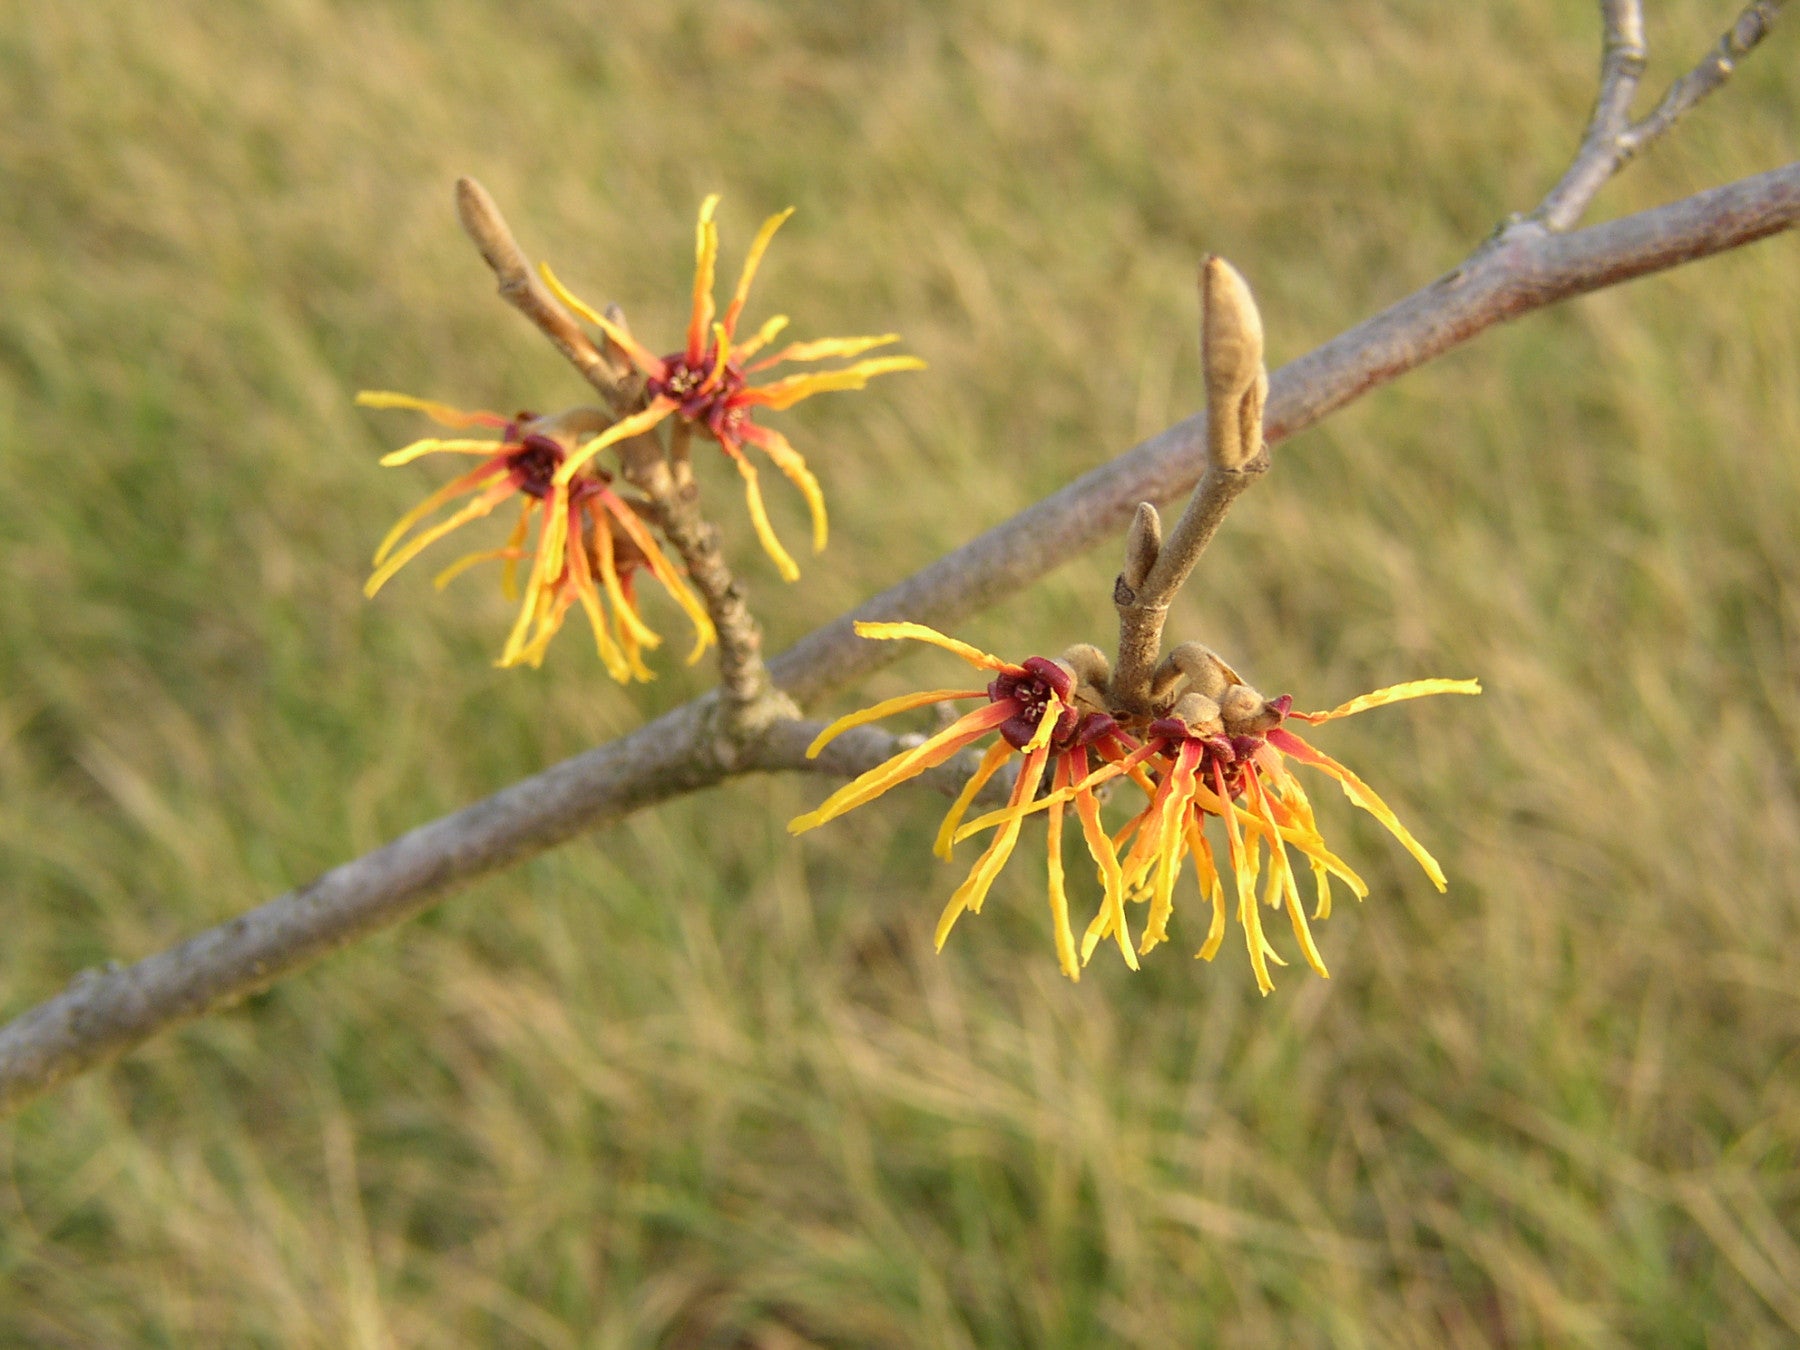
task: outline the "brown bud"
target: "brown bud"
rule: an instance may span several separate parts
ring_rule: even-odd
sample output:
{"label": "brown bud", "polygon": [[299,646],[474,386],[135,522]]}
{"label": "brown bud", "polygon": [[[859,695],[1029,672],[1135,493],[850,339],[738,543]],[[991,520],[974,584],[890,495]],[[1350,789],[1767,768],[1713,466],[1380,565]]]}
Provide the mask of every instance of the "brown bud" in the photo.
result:
{"label": "brown bud", "polygon": [[1121,577],[1126,587],[1135,594],[1143,585],[1155,564],[1162,546],[1162,525],[1156,508],[1150,502],[1140,502],[1127,535],[1124,566]]}
{"label": "brown bud", "polygon": [[1213,699],[1198,693],[1188,693],[1178,700],[1170,714],[1184,722],[1195,736],[1204,737],[1219,734],[1223,728],[1220,705]]}
{"label": "brown bud", "polygon": [[1075,675],[1078,687],[1085,686],[1104,694],[1110,681],[1111,669],[1109,660],[1099,648],[1091,644],[1075,644],[1066,649],[1058,659],[1058,663],[1069,669]]}
{"label": "brown bud", "polygon": [[1235,672],[1215,653],[1203,644],[1196,642],[1189,642],[1177,646],[1169,655],[1165,664],[1171,665],[1187,678],[1192,690],[1218,700],[1227,688],[1241,683]]}
{"label": "brown bud", "polygon": [[1219,699],[1225,732],[1234,735],[1258,735],[1280,724],[1283,719],[1283,711],[1272,705],[1257,691],[1245,684],[1235,684]]}
{"label": "brown bud", "polygon": [[1208,400],[1208,443],[1212,465],[1225,470],[1236,470],[1262,452],[1262,415],[1267,396],[1267,376],[1263,361],[1263,330],[1259,312],[1245,280],[1229,263],[1214,254],[1203,265],[1201,275],[1202,309],[1202,357]]}

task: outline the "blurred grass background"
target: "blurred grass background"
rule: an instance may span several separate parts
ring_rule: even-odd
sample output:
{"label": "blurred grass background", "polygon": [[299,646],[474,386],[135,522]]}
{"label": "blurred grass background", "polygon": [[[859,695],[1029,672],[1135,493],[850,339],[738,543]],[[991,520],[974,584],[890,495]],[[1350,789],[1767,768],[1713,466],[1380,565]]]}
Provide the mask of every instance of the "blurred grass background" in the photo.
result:
{"label": "blurred grass background", "polygon": [[[1800,1335],[1800,589],[1800,243],[1788,237],[1525,320],[1385,389],[1280,450],[1277,472],[1239,507],[1174,624],[1307,707],[1425,674],[1482,677],[1488,695],[1391,709],[1320,735],[1390,798],[1447,867],[1448,897],[1332,793],[1324,826],[1375,887],[1320,930],[1331,982],[1293,967],[1259,1000],[1237,934],[1213,967],[1186,958],[1205,929],[1193,906],[1141,976],[1102,955],[1077,987],[1057,976],[1030,860],[937,958],[928,935],[957,873],[927,856],[941,801],[902,794],[795,845],[782,828],[824,785],[751,781],[649,814],[462,894],[425,918],[58,1091],[0,1128],[0,1344],[301,1346],[1757,1345]],[[10,1016],[93,962],[144,955],[699,691],[703,678],[670,662],[648,691],[612,687],[577,634],[537,673],[493,670],[508,608],[481,580],[434,596],[424,566],[367,604],[358,591],[373,542],[440,475],[374,463],[418,427],[350,404],[362,386],[508,409],[581,401],[578,381],[494,294],[450,207],[455,174],[485,181],[533,254],[668,346],[679,324],[697,199],[721,189],[728,269],[765,212],[800,207],[766,264],[753,317],[787,309],[801,336],[898,328],[933,368],[800,407],[783,424],[827,483],[835,545],[785,589],[753,547],[732,475],[706,465],[775,647],[1198,405],[1192,268],[1207,249],[1231,256],[1257,287],[1277,364],[1436,275],[1561,171],[1590,104],[1598,25],[1584,1],[1231,4],[902,3],[246,0],[236,5],[0,4],[0,896],[0,1001]],[[1800,152],[1798,33],[1781,29],[1727,90],[1602,198],[1610,215],[1787,161]],[[1013,655],[1107,634],[1112,551],[1075,563],[963,631]],[[1653,4],[1657,88],[1715,40],[1732,4]],[[946,661],[922,654],[833,706],[944,678]],[[784,535],[805,537],[793,495],[772,487]]]}

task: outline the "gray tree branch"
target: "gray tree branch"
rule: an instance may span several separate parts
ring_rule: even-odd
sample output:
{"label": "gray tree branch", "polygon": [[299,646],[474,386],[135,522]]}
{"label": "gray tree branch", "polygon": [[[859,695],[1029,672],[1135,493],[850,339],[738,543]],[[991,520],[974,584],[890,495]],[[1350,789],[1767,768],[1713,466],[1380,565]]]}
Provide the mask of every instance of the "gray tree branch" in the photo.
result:
{"label": "gray tree branch", "polygon": [[[853,776],[890,754],[896,742],[867,727],[841,737],[815,762],[802,753],[816,726],[779,720],[739,752],[723,756],[709,731],[714,695],[680,707],[618,741],[590,750],[427,825],[195,938],[131,965],[84,972],[60,993],[0,1029],[0,1112],[11,1111],[69,1076],[107,1061],[161,1032],[222,1008],[358,939],[410,918],[460,886],[651,805],[744,773],[799,769]],[[1275,372],[1270,382],[1265,436],[1272,445],[1312,425],[1337,408],[1502,322],[1562,300],[1749,244],[1800,224],[1799,162],[1679,202],[1576,232],[1503,238],[1458,269]],[[850,630],[853,620],[906,618],[944,626],[1033,581],[1075,552],[1116,534],[1142,500],[1166,501],[1195,484],[1206,462],[1205,418],[1201,414],[1171,427],[800,641],[769,663],[775,682],[802,707],[894,659],[899,644],[860,641]]]}

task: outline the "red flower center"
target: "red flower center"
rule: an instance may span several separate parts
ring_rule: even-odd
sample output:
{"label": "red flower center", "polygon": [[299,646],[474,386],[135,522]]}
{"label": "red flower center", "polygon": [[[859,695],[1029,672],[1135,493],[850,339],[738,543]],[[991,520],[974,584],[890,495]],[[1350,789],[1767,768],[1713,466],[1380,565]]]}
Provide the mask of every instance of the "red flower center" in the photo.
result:
{"label": "red flower center", "polygon": [[1025,750],[1054,704],[1058,709],[1049,744],[1052,753],[1062,754],[1080,745],[1086,745],[1114,730],[1117,724],[1106,714],[1083,714],[1069,703],[1075,683],[1065,668],[1044,657],[1032,657],[1023,662],[1020,673],[1002,672],[990,683],[987,693],[993,703],[1011,699],[1019,709],[998,728],[1003,739],[1016,750]]}
{"label": "red flower center", "polygon": [[690,364],[682,352],[663,358],[667,373],[663,379],[651,378],[645,387],[652,398],[663,397],[675,403],[680,416],[688,421],[700,423],[720,439],[744,416],[742,410],[731,406],[731,399],[745,388],[745,376],[738,366],[728,361],[716,381],[707,388],[717,366],[717,346],[708,349],[701,361]]}

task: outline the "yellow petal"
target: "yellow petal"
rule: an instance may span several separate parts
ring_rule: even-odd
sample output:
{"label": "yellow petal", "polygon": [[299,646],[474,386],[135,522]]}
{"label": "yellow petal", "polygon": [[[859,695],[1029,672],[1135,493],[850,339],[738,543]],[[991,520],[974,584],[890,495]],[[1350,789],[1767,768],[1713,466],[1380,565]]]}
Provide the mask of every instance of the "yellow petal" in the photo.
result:
{"label": "yellow petal", "polygon": [[482,426],[500,428],[506,425],[507,419],[498,414],[484,410],[466,411],[447,404],[391,391],[368,390],[357,393],[355,403],[359,406],[381,409],[402,409],[422,412],[441,424],[449,427]]}
{"label": "yellow petal", "polygon": [[642,411],[620,420],[603,432],[579,446],[558,469],[554,481],[559,484],[567,484],[589,460],[609,446],[649,430],[657,425],[676,409],[675,402],[659,396]]}
{"label": "yellow petal", "polygon": [[808,747],[805,757],[814,759],[828,743],[847,730],[921,707],[957,699],[983,697],[984,691],[940,689],[906,694],[887,699],[869,707],[840,717],[825,727]]}
{"label": "yellow petal", "polygon": [[500,559],[515,559],[523,555],[519,549],[502,547],[474,552],[463,556],[441,571],[433,580],[434,589],[442,590],[456,577],[482,562]]}
{"label": "yellow petal", "polygon": [[638,342],[632,334],[578,298],[561,283],[547,263],[539,263],[540,275],[558,299],[584,319],[601,329],[607,338],[620,348],[640,371],[660,379],[667,376],[667,365],[661,358]]}
{"label": "yellow petal", "polygon": [[484,465],[455,479],[436,490],[402,516],[384,537],[374,554],[372,565],[379,566],[389,552],[414,524],[456,496],[492,485],[505,476],[505,469]]}
{"label": "yellow petal", "polygon": [[717,643],[716,630],[706,609],[681,577],[635,511],[613,493],[607,491],[601,499],[607,510],[644,555],[649,570],[689,618],[695,629],[695,645],[685,659],[687,665],[695,664],[709,646]]}
{"label": "yellow petal", "polygon": [[371,599],[397,571],[431,543],[460,527],[491,512],[499,504],[514,493],[510,484],[503,483],[494,487],[447,519],[415,536],[385,560],[364,585],[365,594]]}
{"label": "yellow petal", "polygon": [[765,252],[777,230],[793,213],[795,208],[790,207],[766,218],[748,251],[732,300],[726,312],[723,326],[728,334],[734,333],[754,278]]}
{"label": "yellow petal", "polygon": [[816,479],[807,467],[804,460],[781,433],[763,427],[749,427],[743,439],[762,449],[783,474],[800,490],[809,508],[813,532],[813,548],[815,553],[822,552],[826,545],[828,532],[826,510],[822,492]]}
{"label": "yellow petal", "polygon": [[450,440],[435,438],[426,438],[411,443],[382,457],[378,463],[384,467],[397,467],[411,462],[427,454],[440,453],[493,456],[504,451],[504,443],[492,440]]}
{"label": "yellow petal", "polygon": [[990,704],[964,716],[920,745],[897,754],[831,795],[820,807],[789,822],[789,832],[797,834],[816,827],[880,795],[893,787],[951,758],[964,747],[1005,720],[1006,709]]}
{"label": "yellow petal", "polygon": [[1353,715],[1379,706],[1436,694],[1455,694],[1476,695],[1482,692],[1478,679],[1459,680],[1434,678],[1403,683],[1361,695],[1327,712],[1315,713],[1293,713],[1297,718],[1315,724]]}
{"label": "yellow petal", "polygon": [[742,396],[742,401],[780,411],[819,393],[863,388],[869,379],[881,374],[926,368],[926,363],[920,358],[909,356],[893,356],[863,361],[842,370],[790,376],[767,385],[746,390]]}
{"label": "yellow petal", "polygon": [[[956,920],[964,910],[978,914],[993,883],[1014,849],[1020,830],[1021,819],[1015,819],[999,830],[968,876],[952,895],[940,917],[934,938],[936,949],[941,950]],[[1014,803],[1029,803],[1041,781],[1048,753],[1040,749],[1027,756],[1014,790]]]}
{"label": "yellow petal", "polygon": [[957,655],[976,667],[994,671],[1018,671],[1020,667],[989,654],[922,624],[910,622],[871,622],[858,620],[852,625],[858,636],[872,640],[912,639],[940,647]]}
{"label": "yellow petal", "polygon": [[881,335],[820,339],[806,342],[792,343],[748,369],[754,371],[770,368],[780,363],[852,357],[899,340],[899,334],[890,333]]}
{"label": "yellow petal", "polygon": [[1335,779],[1352,802],[1376,817],[1418,862],[1438,891],[1448,890],[1444,874],[1436,861],[1411,834],[1380,797],[1349,769],[1292,734],[1278,729],[1271,740],[1282,752],[1320,769]]}
{"label": "yellow petal", "polygon": [[720,442],[737,466],[745,485],[746,503],[754,530],[765,552],[775,564],[783,580],[791,583],[799,578],[799,569],[778,539],[768,518],[761,493],[756,469],[739,449],[727,442]]}
{"label": "yellow petal", "polygon": [[765,322],[751,338],[737,345],[737,354],[740,361],[746,360],[769,343],[787,327],[790,319],[785,315],[776,315]]}
{"label": "yellow petal", "polygon": [[718,194],[709,194],[702,202],[696,229],[696,261],[692,309],[687,339],[686,356],[690,365],[696,365],[704,354],[705,340],[716,311],[712,293],[714,285],[718,243],[718,231],[713,215],[720,198]]}
{"label": "yellow petal", "polygon": [[952,845],[958,836],[957,827],[974,799],[1013,753],[1012,747],[1002,740],[988,749],[975,772],[970,777],[941,823],[934,845],[934,853],[948,861],[952,855]]}
{"label": "yellow petal", "polygon": [[[1053,938],[1059,965],[1064,974],[1073,981],[1079,982],[1080,969],[1071,928],[1062,857],[1062,838],[1063,812],[1060,806],[1051,810],[1047,831],[1047,860],[1048,868],[1047,889],[1053,928]],[[1065,758],[1059,760],[1055,782],[1059,786],[1068,787],[1069,761]]]}

